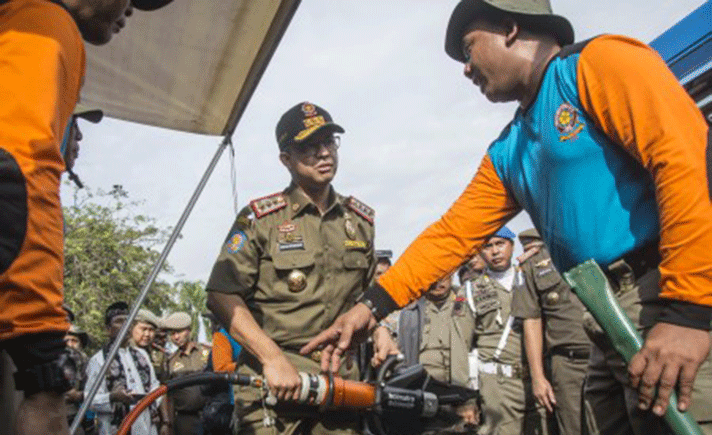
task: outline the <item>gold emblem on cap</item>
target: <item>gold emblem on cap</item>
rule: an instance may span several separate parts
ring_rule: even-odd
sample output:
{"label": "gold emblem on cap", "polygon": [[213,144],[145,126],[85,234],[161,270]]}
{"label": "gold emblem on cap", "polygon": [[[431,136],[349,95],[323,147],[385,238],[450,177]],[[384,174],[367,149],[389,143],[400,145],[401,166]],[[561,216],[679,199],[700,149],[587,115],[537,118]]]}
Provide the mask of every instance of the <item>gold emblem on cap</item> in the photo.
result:
{"label": "gold emblem on cap", "polygon": [[302,105],[301,109],[305,116],[310,117],[317,115],[316,108],[312,103],[306,102]]}
{"label": "gold emblem on cap", "polygon": [[345,231],[347,236],[352,240],[356,238],[356,229],[352,221],[348,219],[345,222]]}
{"label": "gold emblem on cap", "polygon": [[292,270],[288,276],[287,280],[288,282],[288,287],[290,291],[294,292],[298,292],[303,290],[306,286],[306,275],[300,270]]}
{"label": "gold emblem on cap", "polygon": [[551,305],[554,305],[558,303],[560,299],[560,296],[558,292],[554,291],[551,291],[547,293],[546,298],[547,303]]}
{"label": "gold emblem on cap", "polygon": [[296,212],[299,208],[301,206],[297,203],[293,203],[295,204],[292,204],[292,210]]}

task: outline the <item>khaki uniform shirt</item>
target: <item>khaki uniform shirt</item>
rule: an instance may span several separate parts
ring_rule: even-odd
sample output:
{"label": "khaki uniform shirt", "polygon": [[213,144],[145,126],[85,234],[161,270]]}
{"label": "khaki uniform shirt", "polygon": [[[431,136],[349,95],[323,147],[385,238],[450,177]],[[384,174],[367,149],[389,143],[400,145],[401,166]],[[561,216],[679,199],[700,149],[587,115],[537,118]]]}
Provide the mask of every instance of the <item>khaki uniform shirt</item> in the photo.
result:
{"label": "khaki uniform shirt", "polygon": [[254,201],[240,212],[214,267],[207,285],[209,291],[236,294],[242,297],[264,332],[283,348],[297,350],[320,332],[332,324],[336,317],[350,309],[369,283],[375,269],[373,210],[351,197],[347,198],[331,191],[331,205],[322,216],[313,202],[299,189],[292,185],[283,192]]}
{"label": "khaki uniform shirt", "polygon": [[460,297],[453,291],[440,307],[429,299],[425,305],[419,360],[426,370],[436,379],[445,382],[467,386],[469,379],[469,370],[468,353],[473,347],[475,336],[475,325],[472,313],[464,299]]}
{"label": "khaki uniform shirt", "polygon": [[[473,293],[475,308],[475,329],[477,336],[478,355],[480,360],[486,362],[493,361],[495,352],[506,325],[511,312],[511,304],[514,291],[508,291],[501,285],[485,273],[478,277],[473,283]],[[497,362],[505,364],[521,364],[523,360],[522,341],[522,323],[520,319],[515,319],[505,345]]]}
{"label": "khaki uniform shirt", "polygon": [[[168,361],[168,379],[172,379],[191,374],[202,372],[207,365],[210,352],[210,348],[201,344],[193,343],[191,350],[187,353],[179,349],[171,355]],[[183,388],[172,391],[170,395],[176,411],[185,412],[192,412],[200,410],[204,406],[205,400],[198,385],[193,387]]]}
{"label": "khaki uniform shirt", "polygon": [[526,318],[541,318],[545,326],[545,349],[549,350],[558,347],[564,347],[568,349],[588,349],[590,342],[583,328],[583,314],[585,309],[578,298],[555,268],[546,249],[542,247],[539,253],[535,254],[520,265],[524,279],[520,290],[516,292],[513,301],[513,312],[517,317]]}

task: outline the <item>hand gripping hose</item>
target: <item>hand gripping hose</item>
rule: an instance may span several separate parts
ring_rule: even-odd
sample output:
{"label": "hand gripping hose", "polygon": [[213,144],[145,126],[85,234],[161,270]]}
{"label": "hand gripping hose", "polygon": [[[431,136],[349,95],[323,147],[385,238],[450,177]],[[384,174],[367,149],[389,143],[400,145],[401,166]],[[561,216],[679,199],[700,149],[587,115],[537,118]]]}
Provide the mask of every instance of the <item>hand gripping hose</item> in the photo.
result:
{"label": "hand gripping hose", "polygon": [[[408,367],[402,370],[391,370],[397,361],[393,355],[383,364],[375,384],[364,382],[346,380],[332,374],[316,374],[299,373],[301,380],[301,387],[299,398],[292,402],[318,407],[321,412],[327,409],[346,409],[366,411],[377,420],[377,435],[385,435],[381,417],[395,418],[411,422],[427,422],[450,417],[449,409],[477,396],[476,392],[467,388],[443,383],[432,379],[420,365]],[[149,394],[135,405],[126,416],[116,435],[127,435],[132,425],[138,417],[147,407],[161,396],[173,390],[198,384],[215,383],[227,383],[266,389],[262,378],[234,373],[198,373],[169,381]],[[386,379],[386,372],[393,373],[392,378]],[[270,406],[276,402],[272,395]]]}
{"label": "hand gripping hose", "polygon": [[[643,342],[642,338],[618,303],[603,272],[594,260],[589,260],[564,273],[564,277],[570,286],[575,289],[576,294],[606,333],[616,351],[629,363],[633,356],[641,349]],[[677,405],[677,396],[674,390],[671,394],[668,408],[664,417],[671,429],[678,435],[702,435],[702,431],[697,423],[688,412],[679,412]]]}

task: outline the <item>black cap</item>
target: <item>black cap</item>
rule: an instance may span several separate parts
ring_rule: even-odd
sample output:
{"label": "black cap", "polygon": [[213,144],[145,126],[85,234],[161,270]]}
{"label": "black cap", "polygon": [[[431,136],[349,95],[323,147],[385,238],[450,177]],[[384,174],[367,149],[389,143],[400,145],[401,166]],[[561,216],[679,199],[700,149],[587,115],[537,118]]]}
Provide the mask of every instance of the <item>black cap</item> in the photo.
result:
{"label": "black cap", "polygon": [[152,11],[161,8],[165,6],[173,0],[131,0],[131,3],[134,8],[145,11]]}
{"label": "black cap", "polygon": [[81,118],[91,122],[96,123],[100,122],[103,118],[104,114],[102,110],[89,108],[78,103],[72,115],[76,118]]}
{"label": "black cap", "polygon": [[462,39],[468,26],[479,17],[489,12],[510,13],[521,25],[544,30],[551,34],[561,46],[572,44],[574,40],[574,34],[573,27],[567,19],[561,16],[553,14],[548,0],[461,0],[451,14],[446,33],[445,50],[448,55],[455,60],[464,63],[465,59],[462,48]]}
{"label": "black cap", "polygon": [[375,253],[375,257],[378,259],[384,258],[388,259],[392,258],[393,254],[392,250],[376,250]]}
{"label": "black cap", "polygon": [[282,150],[289,146],[303,142],[316,132],[328,129],[334,132],[342,133],[346,132],[343,128],[334,122],[330,114],[324,109],[309,102],[303,102],[296,105],[283,114],[278,123],[276,129],[276,136],[279,148]]}

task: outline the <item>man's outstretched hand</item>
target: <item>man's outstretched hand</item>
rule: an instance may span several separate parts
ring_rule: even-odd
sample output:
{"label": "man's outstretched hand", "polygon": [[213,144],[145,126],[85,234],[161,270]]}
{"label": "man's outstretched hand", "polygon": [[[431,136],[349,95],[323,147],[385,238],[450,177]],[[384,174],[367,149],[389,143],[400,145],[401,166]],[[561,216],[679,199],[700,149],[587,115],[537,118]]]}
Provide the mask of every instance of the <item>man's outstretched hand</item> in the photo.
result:
{"label": "man's outstretched hand", "polygon": [[[639,408],[648,409],[652,404],[654,413],[659,416],[663,416],[667,409],[671,392],[678,384],[678,409],[685,412],[690,405],[693,385],[698,369],[707,356],[710,350],[710,335],[708,331],[666,323],[658,323],[650,330],[642,348],[631,360],[628,369],[631,385],[639,391]],[[655,392],[658,387],[657,398],[655,400]]]}
{"label": "man's outstretched hand", "polygon": [[377,321],[367,306],[362,303],[358,303],[352,309],[338,317],[330,327],[319,334],[303,347],[300,352],[303,356],[318,349],[322,349],[321,364],[321,371],[326,371],[337,372],[340,366],[340,360],[345,351],[349,349],[353,338],[364,340],[366,338],[369,331],[376,327]]}

